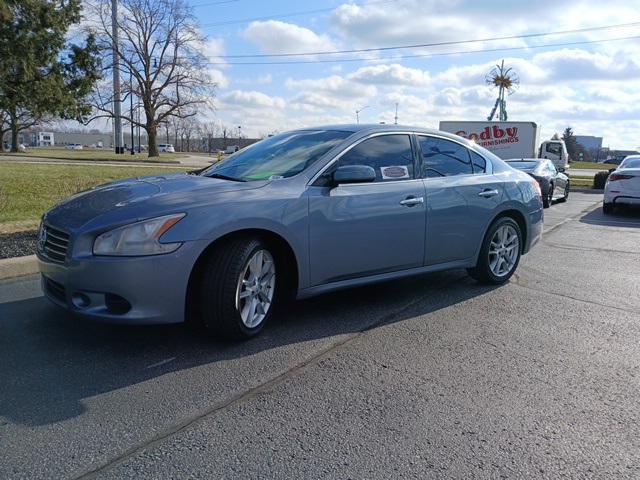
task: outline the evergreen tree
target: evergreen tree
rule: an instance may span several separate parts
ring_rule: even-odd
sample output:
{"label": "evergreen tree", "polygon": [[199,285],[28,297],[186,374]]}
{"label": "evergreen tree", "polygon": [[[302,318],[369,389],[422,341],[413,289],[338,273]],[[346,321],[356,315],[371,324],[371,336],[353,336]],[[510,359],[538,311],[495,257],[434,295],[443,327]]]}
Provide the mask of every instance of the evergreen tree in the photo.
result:
{"label": "evergreen tree", "polygon": [[0,23],[0,109],[7,116],[11,137],[11,150],[18,151],[18,133],[36,124],[47,116],[55,116],[82,121],[92,111],[86,99],[100,75],[100,61],[94,36],[88,36],[83,46],[67,44],[67,34],[71,25],[79,23],[81,10],[80,0],[63,0],[56,2],[44,0],[0,0],[0,15],[4,18]]}

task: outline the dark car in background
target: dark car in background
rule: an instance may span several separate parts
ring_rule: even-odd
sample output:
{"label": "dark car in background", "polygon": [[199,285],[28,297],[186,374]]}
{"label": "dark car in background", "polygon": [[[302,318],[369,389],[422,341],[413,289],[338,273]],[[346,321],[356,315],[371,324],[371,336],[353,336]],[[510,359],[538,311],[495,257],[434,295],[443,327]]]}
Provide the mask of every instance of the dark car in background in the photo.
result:
{"label": "dark car in background", "polygon": [[539,184],[542,192],[544,208],[548,208],[554,201],[567,201],[570,190],[570,179],[564,172],[563,168],[558,170],[550,160],[531,158],[505,160],[510,166],[526,173],[533,177]]}

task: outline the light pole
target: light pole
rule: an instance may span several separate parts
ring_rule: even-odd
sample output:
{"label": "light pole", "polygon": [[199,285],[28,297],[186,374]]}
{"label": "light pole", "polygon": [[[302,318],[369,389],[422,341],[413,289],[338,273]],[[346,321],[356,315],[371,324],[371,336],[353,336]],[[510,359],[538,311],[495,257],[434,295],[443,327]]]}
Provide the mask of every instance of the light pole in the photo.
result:
{"label": "light pole", "polygon": [[241,147],[241,126],[238,126],[238,149],[242,148]]}
{"label": "light pole", "polygon": [[395,105],[395,111],[394,124],[396,124],[397,126],[398,120],[398,102],[396,102]]}
{"label": "light pole", "polygon": [[356,120],[359,125],[359,113],[370,106],[366,105],[355,111],[356,115]]}

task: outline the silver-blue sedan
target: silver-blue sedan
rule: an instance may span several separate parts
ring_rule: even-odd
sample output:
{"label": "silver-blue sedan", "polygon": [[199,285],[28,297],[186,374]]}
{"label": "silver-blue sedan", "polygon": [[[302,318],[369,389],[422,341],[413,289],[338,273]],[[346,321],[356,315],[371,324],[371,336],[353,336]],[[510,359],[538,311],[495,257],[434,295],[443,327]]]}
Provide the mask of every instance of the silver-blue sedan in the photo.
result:
{"label": "silver-blue sedan", "polygon": [[48,211],[43,217],[37,252],[45,295],[55,303],[86,317],[126,323],[174,323],[193,318],[219,336],[238,339],[255,335],[264,327],[276,304],[288,297],[302,298],[344,288],[446,269],[465,268],[478,281],[499,284],[509,280],[522,256],[540,239],[544,212],[539,186],[530,176],[511,167],[486,150],[458,136],[428,129],[386,125],[339,125],[297,130],[265,139],[200,172],[135,178],[111,183],[74,195]]}

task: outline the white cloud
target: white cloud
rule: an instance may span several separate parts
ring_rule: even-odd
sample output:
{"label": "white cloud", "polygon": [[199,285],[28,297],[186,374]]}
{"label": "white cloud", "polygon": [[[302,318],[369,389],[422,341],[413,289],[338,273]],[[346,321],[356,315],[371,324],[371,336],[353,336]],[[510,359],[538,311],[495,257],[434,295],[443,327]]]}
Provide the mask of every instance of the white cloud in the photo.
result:
{"label": "white cloud", "polygon": [[226,89],[229,85],[229,80],[224,74],[221,70],[215,69],[209,69],[207,72],[211,81],[216,84],[219,88]]}
{"label": "white cloud", "polygon": [[430,80],[429,72],[418,69],[405,67],[399,64],[382,64],[373,66],[363,67],[348,75],[348,79],[354,80],[361,83],[376,84],[384,84],[398,86],[406,86],[423,87],[429,84]]}
{"label": "white cloud", "polygon": [[265,107],[279,109],[283,109],[285,106],[285,101],[279,97],[272,97],[257,91],[250,91],[234,90],[222,98],[222,101],[227,105],[232,105],[250,108],[258,108]]}
{"label": "white cloud", "polygon": [[336,47],[327,35],[319,35],[309,29],[290,23],[274,20],[256,21],[251,23],[242,33],[243,37],[256,43],[263,53],[271,54],[288,53],[303,53],[328,50],[334,50]]}
{"label": "white cloud", "polygon": [[356,99],[375,95],[377,91],[375,86],[371,85],[361,85],[356,82],[349,80],[337,75],[315,79],[305,79],[301,80],[287,79],[285,85],[290,89],[302,89],[317,92],[323,92],[336,98],[347,99]]}

